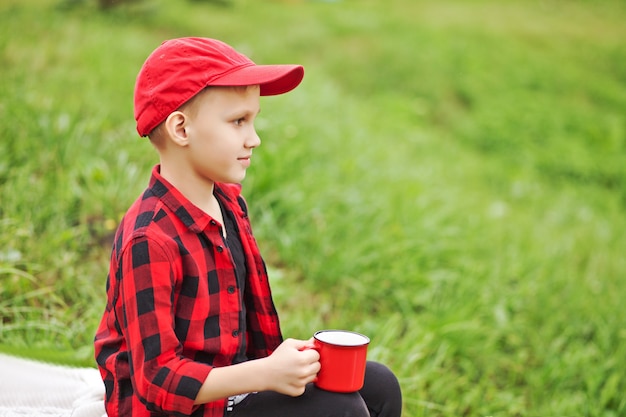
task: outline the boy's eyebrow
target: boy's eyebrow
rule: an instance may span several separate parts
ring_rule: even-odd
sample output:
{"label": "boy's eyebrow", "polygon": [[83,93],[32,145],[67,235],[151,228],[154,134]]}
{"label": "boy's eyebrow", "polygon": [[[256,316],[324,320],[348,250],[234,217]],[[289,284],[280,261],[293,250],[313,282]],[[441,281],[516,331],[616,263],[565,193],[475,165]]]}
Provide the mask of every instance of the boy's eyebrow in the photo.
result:
{"label": "boy's eyebrow", "polygon": [[261,111],[260,107],[256,112],[253,111],[249,109],[240,109],[237,111],[232,110],[234,111],[228,113],[224,113],[224,116],[229,117],[238,117],[242,115],[251,116],[258,116],[258,115]]}
{"label": "boy's eyebrow", "polygon": [[259,110],[255,111],[257,112],[251,111],[246,111],[246,113],[251,114],[255,116],[259,116],[258,115],[261,111],[260,107]]}
{"label": "boy's eyebrow", "polygon": [[247,110],[245,110],[246,113],[255,115],[256,117],[260,112],[261,114],[261,109],[259,108],[256,112]]}

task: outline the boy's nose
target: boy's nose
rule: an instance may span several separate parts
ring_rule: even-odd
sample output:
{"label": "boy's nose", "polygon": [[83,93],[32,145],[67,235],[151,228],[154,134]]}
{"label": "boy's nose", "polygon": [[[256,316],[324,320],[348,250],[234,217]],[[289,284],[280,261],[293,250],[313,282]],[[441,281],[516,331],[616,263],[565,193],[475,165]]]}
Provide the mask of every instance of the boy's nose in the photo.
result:
{"label": "boy's nose", "polygon": [[261,140],[257,133],[255,129],[253,129],[246,142],[245,145],[248,148],[254,148],[258,147],[261,143]]}

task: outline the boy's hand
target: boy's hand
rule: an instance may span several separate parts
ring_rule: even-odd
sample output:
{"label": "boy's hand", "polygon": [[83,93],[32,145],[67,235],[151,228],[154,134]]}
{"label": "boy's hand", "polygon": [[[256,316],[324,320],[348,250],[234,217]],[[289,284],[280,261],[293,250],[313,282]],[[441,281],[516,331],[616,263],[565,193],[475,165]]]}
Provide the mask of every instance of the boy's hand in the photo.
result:
{"label": "boy's hand", "polygon": [[299,396],[303,394],[307,384],[314,381],[320,369],[319,354],[314,348],[312,340],[307,341],[291,339],[286,339],[269,357],[265,358],[267,374],[265,375],[268,382],[268,389],[273,391],[292,396]]}

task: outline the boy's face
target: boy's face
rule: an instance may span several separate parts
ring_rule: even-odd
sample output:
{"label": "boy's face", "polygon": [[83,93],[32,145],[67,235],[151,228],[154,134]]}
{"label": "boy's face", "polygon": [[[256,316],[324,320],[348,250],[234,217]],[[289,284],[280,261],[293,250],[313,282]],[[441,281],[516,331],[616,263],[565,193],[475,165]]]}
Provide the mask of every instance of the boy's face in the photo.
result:
{"label": "boy's face", "polygon": [[188,152],[189,166],[193,174],[203,181],[230,183],[239,183],[245,178],[246,170],[250,165],[251,161],[252,150],[260,145],[260,140],[254,127],[254,121],[260,110],[260,86],[251,86],[246,88],[212,87],[202,94],[194,105],[194,109],[187,121],[186,130],[189,140]]}

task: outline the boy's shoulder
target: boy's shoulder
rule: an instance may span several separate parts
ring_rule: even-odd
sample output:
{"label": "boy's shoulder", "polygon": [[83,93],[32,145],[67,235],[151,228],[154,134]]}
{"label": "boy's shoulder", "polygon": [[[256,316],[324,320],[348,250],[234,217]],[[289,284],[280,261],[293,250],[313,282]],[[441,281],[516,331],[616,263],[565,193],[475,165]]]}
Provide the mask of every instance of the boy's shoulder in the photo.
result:
{"label": "boy's shoulder", "polygon": [[119,262],[124,253],[129,253],[135,250],[134,248],[143,248],[147,245],[154,248],[158,247],[170,254],[177,253],[182,237],[190,232],[189,227],[180,220],[179,215],[171,210],[159,196],[147,189],[130,206],[120,221],[114,238],[111,257]]}
{"label": "boy's shoulder", "polygon": [[154,225],[158,222],[168,221],[174,214],[169,212],[163,202],[151,189],[147,189],[137,198],[127,210],[122,219],[118,228],[118,234],[126,238],[131,238],[132,235],[145,234]]}

